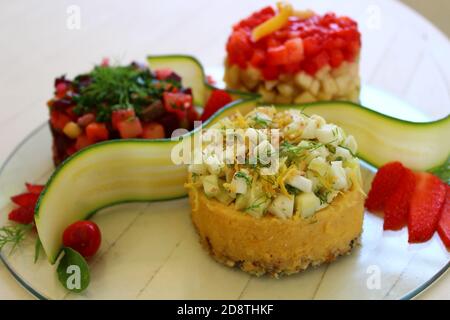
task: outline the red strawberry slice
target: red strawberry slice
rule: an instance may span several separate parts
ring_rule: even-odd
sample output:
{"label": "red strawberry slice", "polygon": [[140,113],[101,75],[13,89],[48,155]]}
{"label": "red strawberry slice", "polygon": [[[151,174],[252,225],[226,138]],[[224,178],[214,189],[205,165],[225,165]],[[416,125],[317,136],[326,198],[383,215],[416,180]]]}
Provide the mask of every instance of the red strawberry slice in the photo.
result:
{"label": "red strawberry slice", "polygon": [[399,162],[392,162],[386,164],[379,169],[372,183],[371,189],[366,200],[365,205],[368,210],[373,212],[380,211],[384,210],[386,202],[396,189],[402,177],[405,173],[405,167]]}
{"label": "red strawberry slice", "polygon": [[13,210],[9,213],[8,218],[9,220],[22,224],[29,224],[33,222],[34,220],[34,207],[30,206],[25,206],[27,207],[20,207]]}
{"label": "red strawberry slice", "polygon": [[397,188],[394,192],[388,199],[386,202],[384,213],[384,230],[398,230],[402,228],[407,224],[409,208],[410,204],[411,196],[415,188],[415,174],[409,169],[405,168],[405,172],[403,176],[400,180]]}
{"label": "red strawberry slice", "polygon": [[38,194],[40,194],[43,190],[45,186],[41,185],[36,185],[28,183],[26,183],[26,187],[29,193]]}
{"label": "red strawberry slice", "polygon": [[450,248],[450,187],[448,184],[446,187],[446,199],[442,207],[441,213],[441,217],[438,224],[438,229],[437,229],[442,241],[449,250]]}
{"label": "red strawberry slice", "polygon": [[12,202],[22,207],[32,206],[33,207],[35,206],[39,197],[39,194],[31,193],[24,193],[22,194],[21,194],[11,197]]}
{"label": "red strawberry slice", "polygon": [[435,176],[429,173],[421,172],[423,173],[416,173],[416,186],[412,195],[410,204],[408,221],[409,241],[411,243],[415,243],[424,242],[430,239],[433,235],[437,228],[441,212],[441,208],[444,202],[446,194],[446,186]]}

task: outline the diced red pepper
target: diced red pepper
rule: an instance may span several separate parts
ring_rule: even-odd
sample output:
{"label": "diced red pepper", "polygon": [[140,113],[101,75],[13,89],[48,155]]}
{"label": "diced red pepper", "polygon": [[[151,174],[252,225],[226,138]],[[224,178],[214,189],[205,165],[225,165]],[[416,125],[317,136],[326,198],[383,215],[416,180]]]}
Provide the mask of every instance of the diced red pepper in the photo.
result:
{"label": "diced red pepper", "polygon": [[39,194],[28,192],[30,193],[25,193],[21,194],[11,197],[12,202],[18,205],[23,207],[30,206],[35,206],[39,197]]}
{"label": "diced red pepper", "polygon": [[226,91],[222,90],[213,90],[206,104],[202,115],[200,119],[203,121],[207,120],[210,117],[217,111],[229,103],[232,102],[232,98]]}
{"label": "diced red pepper", "polygon": [[9,213],[8,218],[9,220],[22,224],[29,224],[33,222],[34,220],[34,206],[28,206],[26,207],[20,207],[13,210]]}
{"label": "diced red pepper", "polygon": [[142,135],[143,131],[142,125],[140,120],[137,117],[133,117],[118,123],[118,128],[121,138],[126,139],[136,138]]}
{"label": "diced red pepper", "polygon": [[106,124],[102,123],[93,122],[86,127],[86,134],[89,140],[92,141],[97,142],[101,141],[108,140],[109,136],[109,132],[106,126]]}
{"label": "diced red pepper", "polygon": [[116,130],[118,130],[118,125],[120,122],[128,120],[136,117],[136,115],[134,109],[119,109],[121,110],[116,110],[112,112],[112,127]]}
{"label": "diced red pepper", "polygon": [[144,124],[143,129],[142,138],[147,139],[161,139],[165,137],[165,134],[164,127],[160,124],[156,122],[150,122],[152,123]]}

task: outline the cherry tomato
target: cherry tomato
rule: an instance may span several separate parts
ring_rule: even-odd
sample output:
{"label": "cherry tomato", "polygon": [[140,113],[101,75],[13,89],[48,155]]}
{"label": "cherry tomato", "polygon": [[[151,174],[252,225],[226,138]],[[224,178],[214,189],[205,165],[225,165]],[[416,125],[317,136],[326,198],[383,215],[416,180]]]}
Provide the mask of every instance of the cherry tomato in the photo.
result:
{"label": "cherry tomato", "polygon": [[90,221],[79,221],[72,224],[66,228],[63,234],[63,242],[64,246],[72,248],[83,256],[87,258],[93,256],[98,250],[100,246],[101,242],[101,233],[99,227],[94,222]]}

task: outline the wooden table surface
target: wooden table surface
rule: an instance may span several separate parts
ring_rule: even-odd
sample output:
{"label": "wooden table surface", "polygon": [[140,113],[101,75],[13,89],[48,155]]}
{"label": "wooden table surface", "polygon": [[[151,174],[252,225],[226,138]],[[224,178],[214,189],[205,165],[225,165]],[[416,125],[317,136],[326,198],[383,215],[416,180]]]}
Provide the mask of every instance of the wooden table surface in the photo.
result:
{"label": "wooden table surface", "polygon": [[[65,73],[71,76],[89,69],[105,56],[124,63],[134,60],[144,61],[146,54],[184,53],[195,55],[208,67],[220,66],[224,58],[224,46],[232,24],[256,9],[274,2],[256,0],[236,1],[204,0],[76,1],[59,1],[17,0],[0,3],[0,102],[0,161],[3,162],[16,145],[31,131],[49,117],[45,105],[53,90],[52,84],[55,77]],[[379,88],[404,100],[432,118],[440,118],[450,113],[450,47],[448,39],[430,23],[413,11],[394,0],[373,1],[367,0],[292,1],[296,7],[309,7],[320,13],[329,10],[348,15],[358,20],[363,36],[363,46],[361,72],[363,83]],[[0,299],[33,299],[31,295],[18,285],[3,265],[0,265]],[[450,277],[448,273],[418,298],[422,299],[450,299]]]}

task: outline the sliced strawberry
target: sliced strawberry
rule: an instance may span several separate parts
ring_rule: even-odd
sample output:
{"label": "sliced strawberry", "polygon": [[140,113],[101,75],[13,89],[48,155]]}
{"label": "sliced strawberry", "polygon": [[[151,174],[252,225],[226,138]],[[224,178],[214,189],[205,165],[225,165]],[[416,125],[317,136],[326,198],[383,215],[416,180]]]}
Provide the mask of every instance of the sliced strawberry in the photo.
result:
{"label": "sliced strawberry", "polygon": [[28,183],[26,183],[26,187],[28,191],[29,192],[35,194],[40,194],[43,190],[45,186],[43,185],[35,185]]}
{"label": "sliced strawberry", "polygon": [[450,187],[448,184],[446,187],[446,199],[442,207],[441,212],[441,216],[439,221],[437,230],[442,240],[446,247],[450,249]]}
{"label": "sliced strawberry", "polygon": [[25,207],[20,207],[13,210],[9,213],[8,218],[9,220],[22,224],[29,224],[33,222],[34,220],[34,206],[27,206]]}
{"label": "sliced strawberry", "polygon": [[11,197],[12,202],[22,207],[30,206],[34,207],[36,204],[39,197],[39,194],[31,193],[24,193],[22,194],[21,194]]}
{"label": "sliced strawberry", "polygon": [[411,196],[415,188],[415,174],[409,169],[405,168],[405,172],[400,180],[396,190],[393,193],[386,202],[384,212],[384,230],[398,230],[402,228],[407,224],[409,208]]}
{"label": "sliced strawberry", "polygon": [[425,242],[432,237],[437,228],[441,212],[441,208],[444,202],[446,194],[446,186],[435,176],[429,173],[416,173],[416,185],[411,198],[408,221],[409,241],[411,243]]}
{"label": "sliced strawberry", "polygon": [[372,183],[371,189],[366,200],[365,205],[368,210],[373,212],[378,211],[384,210],[385,205],[388,198],[393,194],[397,187],[402,177],[405,173],[405,169],[403,165],[399,162],[392,162],[386,164],[379,169]]}

